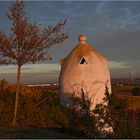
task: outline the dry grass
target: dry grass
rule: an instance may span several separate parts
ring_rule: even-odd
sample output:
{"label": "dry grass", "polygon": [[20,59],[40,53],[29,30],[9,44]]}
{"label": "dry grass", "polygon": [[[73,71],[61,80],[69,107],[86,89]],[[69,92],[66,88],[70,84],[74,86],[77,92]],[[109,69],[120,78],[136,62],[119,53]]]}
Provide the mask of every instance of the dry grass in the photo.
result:
{"label": "dry grass", "polygon": [[121,93],[116,96],[121,99],[125,99],[128,103],[128,110],[132,110],[135,111],[140,110],[140,96],[135,96],[128,94],[129,95]]}
{"label": "dry grass", "polygon": [[112,86],[112,90],[114,93],[121,94],[132,94],[132,89],[133,91],[134,86]]}
{"label": "dry grass", "polygon": [[128,110],[132,110],[135,111],[140,109],[140,96],[136,96],[132,95],[132,92],[135,86],[112,86],[112,89],[115,94],[116,92],[117,97],[119,97],[121,99],[126,99],[128,102]]}

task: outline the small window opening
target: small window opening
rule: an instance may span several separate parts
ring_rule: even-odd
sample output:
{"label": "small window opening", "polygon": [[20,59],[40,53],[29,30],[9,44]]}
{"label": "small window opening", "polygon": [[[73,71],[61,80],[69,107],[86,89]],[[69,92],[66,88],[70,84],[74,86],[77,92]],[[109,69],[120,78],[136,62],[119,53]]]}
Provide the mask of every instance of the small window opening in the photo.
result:
{"label": "small window opening", "polygon": [[83,58],[82,59],[80,63],[81,64],[88,64],[86,60]]}

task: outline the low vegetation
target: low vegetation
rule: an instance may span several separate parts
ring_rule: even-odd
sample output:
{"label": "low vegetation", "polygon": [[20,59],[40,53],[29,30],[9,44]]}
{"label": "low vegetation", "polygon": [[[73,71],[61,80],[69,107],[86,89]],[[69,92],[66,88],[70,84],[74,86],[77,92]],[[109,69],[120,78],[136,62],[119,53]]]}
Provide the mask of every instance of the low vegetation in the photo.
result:
{"label": "low vegetation", "polygon": [[[56,132],[62,132],[69,135],[65,136],[61,135],[61,138],[100,138],[101,136],[98,131],[95,124],[96,119],[92,112],[89,112],[86,107],[81,107],[81,110],[77,110],[74,108],[60,107],[59,102],[58,93],[55,87],[54,90],[51,87],[50,89],[41,87],[33,87],[21,86],[19,110],[18,115],[18,128],[22,128],[45,129],[50,129]],[[108,138],[140,138],[140,119],[139,121],[140,113],[140,97],[132,94],[127,95],[122,93],[123,94],[112,94],[109,98],[109,106],[98,105],[94,113],[100,114],[100,116],[104,119],[106,123],[110,122],[110,124],[114,131],[114,133],[105,136]],[[8,83],[6,80],[1,80],[0,83],[0,127],[4,128],[12,126],[12,119],[14,106],[14,102],[16,93],[16,86]],[[82,100],[77,100],[81,105]],[[106,110],[107,114],[103,114],[104,110]],[[35,135],[31,137],[28,138],[35,138]],[[3,138],[1,132],[0,137]],[[29,137],[24,136],[25,139]],[[99,125],[102,127],[102,124]],[[46,137],[47,139],[47,132]],[[114,91],[114,86],[113,89]]]}

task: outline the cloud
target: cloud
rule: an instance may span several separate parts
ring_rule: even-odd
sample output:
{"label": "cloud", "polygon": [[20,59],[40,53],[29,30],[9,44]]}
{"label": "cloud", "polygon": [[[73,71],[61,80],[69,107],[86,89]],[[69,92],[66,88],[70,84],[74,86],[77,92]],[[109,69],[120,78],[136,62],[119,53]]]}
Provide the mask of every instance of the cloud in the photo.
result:
{"label": "cloud", "polygon": [[[54,82],[58,81],[59,74],[60,70],[60,65],[58,64],[28,64],[22,67],[21,78],[21,83],[24,84],[30,84],[41,83]],[[8,65],[10,66],[5,66],[1,67],[0,72],[0,79],[6,78],[5,79],[12,83],[16,83],[17,69],[17,67],[13,65]]]}
{"label": "cloud", "polygon": [[129,68],[131,67],[124,62],[122,62],[110,61],[109,64],[109,66],[111,70],[116,69],[124,69]]}
{"label": "cloud", "polygon": [[[60,69],[60,65],[58,64],[25,64],[27,65],[23,65],[21,68],[22,73],[44,73],[52,74],[59,73]],[[11,74],[9,73],[13,74],[17,73],[17,66],[15,65],[10,65],[6,66],[2,66],[0,70],[0,74],[4,74],[8,73]]]}
{"label": "cloud", "polygon": [[[37,84],[44,83],[53,82],[57,82],[58,80],[59,75],[57,74],[40,73],[39,73],[22,73],[21,78],[21,84]],[[5,73],[1,75],[0,76],[0,80],[4,79],[3,78],[10,82],[11,83],[16,83],[16,74],[14,73]]]}

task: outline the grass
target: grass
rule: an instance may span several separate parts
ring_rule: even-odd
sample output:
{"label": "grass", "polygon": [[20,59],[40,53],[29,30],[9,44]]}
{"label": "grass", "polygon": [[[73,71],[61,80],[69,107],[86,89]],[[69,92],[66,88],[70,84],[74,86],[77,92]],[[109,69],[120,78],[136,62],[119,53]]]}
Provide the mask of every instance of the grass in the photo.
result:
{"label": "grass", "polygon": [[113,93],[122,94],[128,94],[126,95],[131,94],[132,94],[132,91],[134,87],[132,86],[112,86],[112,89]]}
{"label": "grass", "polygon": [[132,110],[135,111],[140,110],[140,96],[135,96],[127,94],[129,95],[125,94],[122,93],[123,94],[121,94],[121,93],[117,95],[117,97],[121,99],[125,99],[128,103],[128,108],[127,106],[128,110]]}
{"label": "grass", "polygon": [[[140,109],[140,96],[136,96],[132,95],[132,92],[134,88],[135,87],[137,86],[112,86],[112,89],[115,94],[116,92],[117,97],[121,99],[126,99],[128,103],[128,110],[131,110],[136,111]],[[138,85],[137,87],[139,87]]]}

